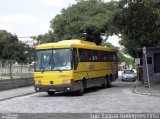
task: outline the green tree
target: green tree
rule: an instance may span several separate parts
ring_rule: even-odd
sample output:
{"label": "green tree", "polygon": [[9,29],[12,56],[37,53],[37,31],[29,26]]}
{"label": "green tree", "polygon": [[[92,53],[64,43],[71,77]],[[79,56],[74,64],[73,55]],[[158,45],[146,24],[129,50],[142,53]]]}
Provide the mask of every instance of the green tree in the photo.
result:
{"label": "green tree", "polygon": [[16,35],[12,35],[12,34],[4,30],[0,30],[0,59],[13,60],[15,60],[19,62],[25,62],[27,58],[26,53],[25,55],[26,47],[27,45],[23,43],[20,41],[18,41],[18,39]]}
{"label": "green tree", "polygon": [[158,7],[160,2],[156,2],[160,0],[120,0],[119,2],[119,6],[115,15],[112,20],[112,25],[118,30],[121,35],[121,39],[120,44],[123,45],[132,56],[135,56],[135,52],[133,51],[137,48],[140,48],[144,46],[148,47],[152,46],[156,46],[160,45],[160,16],[159,7]]}
{"label": "green tree", "polygon": [[23,43],[19,41],[18,40],[17,36],[16,35],[12,35],[12,34],[4,30],[0,30],[0,59],[10,60],[9,62],[10,70],[10,77],[12,80],[12,75],[11,70],[12,64],[11,60],[15,60],[18,62],[27,62],[27,54],[26,56],[25,52],[27,49],[26,50],[26,45]]}
{"label": "green tree", "polygon": [[101,37],[102,33],[108,36],[114,32],[111,32],[113,27],[109,26],[110,18],[113,17],[115,11],[117,6],[117,2],[111,1],[113,2],[108,2],[106,3],[101,0],[78,0],[77,3],[77,4],[71,6],[66,9],[62,9],[61,13],[51,20],[51,28],[53,29],[55,36],[57,40],[70,39],[85,39],[88,41],[94,42],[99,45],[101,43],[102,39]]}
{"label": "green tree", "polygon": [[44,34],[38,35],[38,36],[34,38],[38,43],[37,44],[47,43],[56,42],[57,41],[55,36],[53,32],[52,31],[48,31],[50,32]]}

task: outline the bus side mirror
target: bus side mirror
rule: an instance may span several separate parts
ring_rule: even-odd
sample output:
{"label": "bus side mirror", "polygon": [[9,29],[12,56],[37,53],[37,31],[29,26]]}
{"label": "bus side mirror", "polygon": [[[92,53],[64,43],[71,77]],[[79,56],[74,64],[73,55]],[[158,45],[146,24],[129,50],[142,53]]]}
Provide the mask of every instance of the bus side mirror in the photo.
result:
{"label": "bus side mirror", "polygon": [[78,56],[76,54],[74,57],[74,70],[77,70],[78,64]]}

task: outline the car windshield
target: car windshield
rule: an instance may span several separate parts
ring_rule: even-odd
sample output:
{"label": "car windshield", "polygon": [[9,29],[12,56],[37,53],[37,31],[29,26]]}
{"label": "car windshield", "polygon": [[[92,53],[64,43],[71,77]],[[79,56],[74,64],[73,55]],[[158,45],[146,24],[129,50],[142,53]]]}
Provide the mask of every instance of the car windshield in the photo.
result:
{"label": "car windshield", "polygon": [[132,70],[124,70],[124,73],[127,74],[134,74],[134,71]]}
{"label": "car windshield", "polygon": [[55,49],[51,50],[41,50],[36,52],[35,67],[35,71],[46,71],[61,70],[71,70],[71,50],[69,49]]}

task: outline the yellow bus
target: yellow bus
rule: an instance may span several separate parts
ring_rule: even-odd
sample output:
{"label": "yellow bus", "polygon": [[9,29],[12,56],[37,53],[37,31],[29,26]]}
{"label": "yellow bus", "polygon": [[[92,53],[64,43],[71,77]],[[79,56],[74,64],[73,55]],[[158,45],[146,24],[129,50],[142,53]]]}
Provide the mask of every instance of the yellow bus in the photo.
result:
{"label": "yellow bus", "polygon": [[99,46],[98,47],[95,43],[86,41],[78,40],[63,40],[65,41],[60,41],[56,43],[50,43],[38,45],[36,48],[36,52],[35,65],[34,76],[35,88],[36,92],[46,92],[50,95],[52,95],[56,92],[67,91],[73,91],[77,93],[79,95],[83,95],[86,88],[92,87],[95,86],[101,86],[104,88],[111,87],[111,83],[117,79],[118,75],[117,55],[115,50],[116,49]]}

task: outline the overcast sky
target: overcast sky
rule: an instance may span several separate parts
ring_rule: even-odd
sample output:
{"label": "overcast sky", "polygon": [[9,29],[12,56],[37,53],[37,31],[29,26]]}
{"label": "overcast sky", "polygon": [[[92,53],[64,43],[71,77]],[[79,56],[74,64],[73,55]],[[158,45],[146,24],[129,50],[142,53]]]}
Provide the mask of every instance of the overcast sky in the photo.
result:
{"label": "overcast sky", "polygon": [[[76,3],[75,0],[0,0],[0,30],[7,30],[7,31],[17,35],[18,37],[31,36],[38,36],[36,35],[47,33],[49,29],[50,24],[50,20],[54,18],[57,14],[59,14],[62,8],[67,8],[68,6]],[[108,40],[113,43],[113,45],[119,46],[118,45],[118,37],[113,37]],[[25,39],[19,39],[22,40],[27,40]]]}

